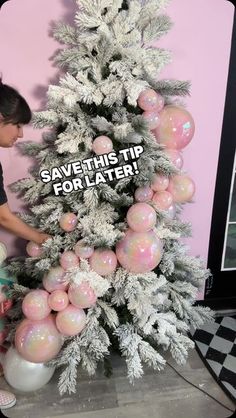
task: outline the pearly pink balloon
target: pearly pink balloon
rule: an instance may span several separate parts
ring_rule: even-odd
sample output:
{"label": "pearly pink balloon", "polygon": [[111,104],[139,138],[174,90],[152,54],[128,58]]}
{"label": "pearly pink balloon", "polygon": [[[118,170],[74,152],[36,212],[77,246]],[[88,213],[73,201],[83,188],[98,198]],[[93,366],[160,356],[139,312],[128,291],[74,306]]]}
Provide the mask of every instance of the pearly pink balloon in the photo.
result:
{"label": "pearly pink balloon", "polygon": [[26,246],[26,250],[27,254],[31,257],[39,257],[43,254],[43,250],[42,246],[32,241],[29,241]]}
{"label": "pearly pink balloon", "polygon": [[71,251],[65,251],[60,257],[60,261],[59,261],[62,268],[65,270],[75,267],[79,265],[79,260],[75,252]]}
{"label": "pearly pink balloon", "polygon": [[176,215],[176,207],[173,203],[167,210],[166,208],[166,213],[170,219],[174,219]]}
{"label": "pearly pink balloon", "polygon": [[152,190],[157,192],[166,190],[169,184],[169,180],[168,177],[162,175],[156,174],[153,176],[153,180],[151,186]]}
{"label": "pearly pink balloon", "polygon": [[156,223],[156,211],[149,204],[145,203],[136,203],[130,207],[127,213],[127,222],[129,226],[133,231],[140,232],[146,232],[154,228],[154,227]]}
{"label": "pearly pink balloon", "polygon": [[149,111],[156,110],[157,112],[161,110],[162,109],[164,105],[164,101],[163,97],[152,89],[147,89],[143,91],[142,91],[138,99],[138,105],[141,109],[145,111]]}
{"label": "pearly pink balloon", "polygon": [[152,130],[156,129],[158,127],[160,119],[159,115],[157,111],[153,110],[154,111],[144,111],[142,115],[148,124],[149,129]]}
{"label": "pearly pink balloon", "polygon": [[156,209],[165,210],[166,210],[171,206],[173,202],[173,198],[170,192],[168,191],[160,191],[162,192],[158,192],[154,193],[152,200]]}
{"label": "pearly pink balloon", "polygon": [[185,175],[177,175],[171,178],[168,189],[168,191],[172,194],[174,202],[181,203],[190,202],[195,192],[195,184],[191,178],[189,176]]}
{"label": "pearly pink balloon", "polygon": [[48,299],[49,293],[44,290],[38,289],[29,292],[24,298],[22,304],[22,310],[26,318],[33,320],[41,320],[45,318],[50,314],[51,310],[51,309],[48,303]]}
{"label": "pearly pink balloon", "polygon": [[73,213],[67,212],[62,215],[59,221],[60,227],[66,232],[72,232],[76,228],[78,221],[77,216]]}
{"label": "pearly pink balloon", "polygon": [[113,149],[113,143],[111,139],[108,137],[103,135],[94,139],[93,143],[92,144],[92,149],[96,155],[100,155],[110,153]]}
{"label": "pearly pink balloon", "polygon": [[177,169],[181,169],[183,166],[183,158],[182,154],[178,151],[174,149],[167,149],[167,147],[164,151],[170,159]]}
{"label": "pearly pink balloon", "polygon": [[104,249],[96,249],[93,254],[90,258],[89,260],[91,268],[100,275],[103,276],[109,275],[115,271],[117,264],[117,259],[116,255],[112,250]]}
{"label": "pearly pink balloon", "polygon": [[55,290],[66,290],[68,287],[68,281],[66,281],[65,276],[65,271],[62,267],[58,266],[56,267],[51,267],[49,271],[45,275],[43,279],[43,285],[45,289],[49,292],[53,292]]}
{"label": "pearly pink balloon", "polygon": [[51,309],[55,311],[61,311],[63,310],[68,306],[69,302],[68,294],[65,291],[61,290],[55,290],[50,294],[48,299],[48,303]]}
{"label": "pearly pink balloon", "polygon": [[73,336],[79,334],[84,328],[86,324],[86,315],[83,309],[77,308],[76,307],[72,305],[68,305],[63,311],[59,312],[56,316],[56,325],[58,329],[61,333],[62,334],[66,336]]}
{"label": "pearly pink balloon", "polygon": [[86,245],[84,242],[84,240],[82,239],[77,242],[74,248],[75,254],[80,258],[86,259],[91,257],[94,251],[94,247]]}
{"label": "pearly pink balloon", "polygon": [[169,105],[164,107],[160,114],[160,122],[154,133],[156,137],[158,142],[164,145],[168,148],[175,149],[182,149],[188,145],[192,139],[195,131],[195,126],[194,121],[191,115],[188,111],[183,108],[171,105]]}
{"label": "pearly pink balloon", "polygon": [[55,321],[51,314],[43,320],[37,321],[28,319],[24,319],[16,329],[15,340],[15,345],[17,350],[22,357],[26,360],[35,363],[41,363],[46,362],[55,358],[59,352],[61,348],[63,343],[62,338],[57,329],[55,325]]}
{"label": "pearly pink balloon", "polygon": [[145,187],[140,187],[135,190],[135,194],[134,194],[136,202],[146,202],[151,200],[153,196],[154,193],[152,189],[148,186],[143,186]]}
{"label": "pearly pink balloon", "polygon": [[118,260],[122,267],[126,269],[127,271],[135,273],[143,273],[148,272],[154,269],[160,262],[162,256],[163,248],[161,240],[157,236],[153,231],[145,232],[134,232],[129,229],[126,233],[124,238],[116,244],[116,252]]}
{"label": "pearly pink balloon", "polygon": [[95,304],[95,303],[97,299],[96,295],[94,291],[88,283],[89,282],[83,281],[80,285],[76,285],[74,284],[70,285],[68,292],[69,299],[72,305],[73,305],[78,308],[84,308],[82,309],[88,308]]}

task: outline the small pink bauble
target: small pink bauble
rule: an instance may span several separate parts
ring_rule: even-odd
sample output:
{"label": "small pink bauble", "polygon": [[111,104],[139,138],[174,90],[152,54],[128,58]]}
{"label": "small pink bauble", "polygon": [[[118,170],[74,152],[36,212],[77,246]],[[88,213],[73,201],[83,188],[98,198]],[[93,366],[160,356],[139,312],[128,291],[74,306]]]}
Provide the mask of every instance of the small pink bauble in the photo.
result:
{"label": "small pink bauble", "polygon": [[65,280],[65,271],[62,267],[59,266],[50,268],[49,272],[44,276],[43,281],[43,285],[45,289],[49,292],[51,292],[55,290],[66,290],[68,287],[68,281]]}
{"label": "small pink bauble", "polygon": [[60,227],[66,232],[70,232],[74,230],[75,230],[76,227],[78,222],[77,216],[73,213],[67,212],[62,215],[59,221]]}
{"label": "small pink bauble", "polygon": [[62,268],[65,270],[75,267],[79,265],[79,260],[75,252],[71,251],[65,251],[60,257],[60,261],[59,261]]}
{"label": "small pink bauble", "polygon": [[156,128],[155,133],[158,142],[164,145],[168,148],[177,149],[182,149],[188,145],[192,139],[195,131],[195,126],[194,121],[191,115],[188,111],[183,108],[171,105],[169,105],[164,107],[160,114],[160,122],[158,127]]}
{"label": "small pink bauble", "polygon": [[67,307],[69,303],[69,300],[68,295],[65,291],[61,290],[55,290],[50,294],[48,299],[48,303],[51,309],[55,311],[61,311]]}
{"label": "small pink bauble", "polygon": [[41,320],[45,318],[50,314],[51,310],[48,303],[48,298],[49,294],[46,290],[37,289],[29,292],[24,298],[22,304],[22,310],[27,319],[34,320]]}
{"label": "small pink bauble", "polygon": [[76,243],[76,244],[74,248],[75,254],[80,258],[86,259],[91,257],[94,251],[94,247],[89,246],[85,244],[83,238]]}
{"label": "small pink bauble", "polygon": [[155,110],[153,111],[144,111],[142,115],[148,124],[149,129],[152,130],[156,129],[158,127],[159,123],[159,114]]}
{"label": "small pink bauble", "polygon": [[100,155],[110,153],[113,149],[113,143],[111,139],[108,137],[103,135],[94,139],[93,143],[92,144],[92,149],[96,155]]}
{"label": "small pink bauble", "polygon": [[117,259],[116,255],[112,250],[108,250],[104,249],[104,250],[100,249],[96,249],[93,254],[90,258],[89,260],[91,268],[100,275],[103,276],[109,275],[115,271],[117,264]]}
{"label": "small pink bauble", "polygon": [[26,250],[27,254],[31,257],[39,257],[43,254],[43,250],[42,246],[32,241],[29,241],[26,246]]}
{"label": "small pink bauble", "polygon": [[19,325],[16,329],[15,340],[15,345],[17,350],[22,357],[26,360],[30,362],[37,363],[42,363],[46,362],[55,358],[59,352],[62,346],[62,338],[57,329],[55,325],[55,321],[51,314],[48,317],[40,321],[36,321],[28,319],[24,319]]}
{"label": "small pink bauble", "polygon": [[151,186],[152,190],[157,192],[158,191],[162,191],[166,190],[169,184],[169,180],[168,177],[162,175],[156,174],[153,177],[152,183]]}
{"label": "small pink bauble", "polygon": [[146,202],[151,200],[153,196],[154,193],[152,189],[148,186],[143,186],[145,187],[140,187],[135,190],[135,194],[134,194],[136,202]]}
{"label": "small pink bauble", "polygon": [[140,232],[145,232],[149,231],[154,228],[154,227],[156,223],[156,211],[148,204],[144,202],[145,203],[137,203],[131,206],[128,211],[127,214],[127,222],[129,226],[133,231]]}
{"label": "small pink bauble", "polygon": [[97,298],[94,291],[89,284],[85,281],[80,284],[81,285],[76,285],[74,284],[70,285],[68,292],[69,299],[72,305],[73,305],[78,308],[84,308],[82,309],[88,308],[95,304]]}
{"label": "small pink bauble", "polygon": [[166,211],[166,213],[170,219],[174,219],[176,215],[176,208],[174,204],[172,204]]}
{"label": "small pink bauble", "polygon": [[168,191],[160,191],[162,192],[158,192],[154,193],[152,200],[156,209],[165,210],[166,210],[171,206],[173,202],[173,198],[170,192]]}
{"label": "small pink bauble", "polygon": [[195,184],[191,178],[186,175],[177,175],[171,178],[168,188],[168,191],[172,194],[174,202],[181,203],[190,202],[195,192]]}
{"label": "small pink bauble", "polygon": [[162,109],[164,105],[164,101],[163,97],[152,89],[147,89],[143,91],[142,91],[138,99],[138,105],[142,110],[146,111],[150,111],[155,110],[158,112]]}
{"label": "small pink bauble", "polygon": [[175,166],[176,168],[180,170],[183,166],[183,158],[182,154],[178,151],[174,149],[167,149],[167,147],[164,151],[166,154],[170,159]]}
{"label": "small pink bauble", "polygon": [[83,309],[77,308],[76,307],[72,305],[68,305],[63,311],[59,312],[56,316],[56,325],[58,329],[61,333],[62,334],[66,336],[73,336],[79,334],[84,328],[86,324],[86,315]]}
{"label": "small pink bauble", "polygon": [[123,239],[117,243],[116,248],[116,252],[118,260],[122,267],[126,269],[127,271],[135,273],[143,273],[148,272],[154,269],[159,263],[161,259],[163,250],[162,242],[153,231],[145,232],[136,232],[128,230],[125,235]]}

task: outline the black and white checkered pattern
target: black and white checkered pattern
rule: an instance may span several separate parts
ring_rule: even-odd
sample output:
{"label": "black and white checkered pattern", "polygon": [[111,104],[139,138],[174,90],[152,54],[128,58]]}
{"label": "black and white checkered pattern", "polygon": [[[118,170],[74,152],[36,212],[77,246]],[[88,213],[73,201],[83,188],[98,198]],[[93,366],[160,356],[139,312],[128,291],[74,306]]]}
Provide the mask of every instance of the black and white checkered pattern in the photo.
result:
{"label": "black and white checkered pattern", "polygon": [[236,400],[236,317],[220,317],[215,319],[215,323],[206,324],[200,329],[195,330],[192,334],[192,337],[196,344],[198,350],[202,356],[208,368],[216,379],[234,400]]}

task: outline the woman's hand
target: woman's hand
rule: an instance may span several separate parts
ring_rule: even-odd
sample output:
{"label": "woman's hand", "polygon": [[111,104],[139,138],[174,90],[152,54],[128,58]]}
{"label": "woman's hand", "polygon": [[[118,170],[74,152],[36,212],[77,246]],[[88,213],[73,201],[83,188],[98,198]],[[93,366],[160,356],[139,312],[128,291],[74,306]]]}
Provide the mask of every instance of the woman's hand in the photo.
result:
{"label": "woman's hand", "polygon": [[49,239],[53,237],[48,234],[41,232],[39,234],[39,241],[38,239],[37,244],[41,244],[40,245],[47,241]]}

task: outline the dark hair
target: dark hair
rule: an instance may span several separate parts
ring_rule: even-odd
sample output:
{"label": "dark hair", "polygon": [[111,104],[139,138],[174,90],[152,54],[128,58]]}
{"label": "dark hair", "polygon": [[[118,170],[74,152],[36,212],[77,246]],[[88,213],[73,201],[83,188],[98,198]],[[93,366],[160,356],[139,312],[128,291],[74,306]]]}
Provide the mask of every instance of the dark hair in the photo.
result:
{"label": "dark hair", "polygon": [[[3,116],[3,123],[24,124],[29,123],[32,117],[32,114],[28,104],[24,98],[12,87],[2,83],[2,79],[0,75],[0,117]],[[0,120],[1,122],[1,117]]]}

